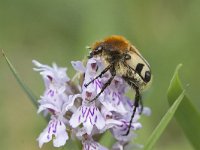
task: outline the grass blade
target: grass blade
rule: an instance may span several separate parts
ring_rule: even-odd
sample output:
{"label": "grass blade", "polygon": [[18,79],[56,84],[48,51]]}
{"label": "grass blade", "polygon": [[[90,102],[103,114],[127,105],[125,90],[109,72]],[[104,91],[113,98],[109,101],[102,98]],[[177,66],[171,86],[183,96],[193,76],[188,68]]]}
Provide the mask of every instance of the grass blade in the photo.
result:
{"label": "grass blade", "polygon": [[22,80],[14,67],[11,63],[9,59],[7,57],[3,50],[2,49],[2,53],[9,67],[15,78],[19,84],[20,86],[30,99],[33,104],[37,107],[38,107],[38,103],[37,101],[38,99],[33,93],[26,85]]}
{"label": "grass blade", "polygon": [[175,101],[171,107],[170,107],[168,111],[161,120],[160,122],[154,130],[150,137],[146,143],[144,149],[147,150],[151,150],[154,145],[159,138],[163,132],[165,128],[166,128],[170,121],[173,117],[176,111],[184,96],[184,92],[185,94],[184,90],[180,95]]}
{"label": "grass blade", "polygon": [[[175,115],[175,117],[177,121],[182,129],[186,136],[189,140],[195,149],[200,150],[200,141],[199,143],[200,137],[200,113],[195,107],[188,97],[186,96],[184,96],[183,100],[176,112]],[[183,88],[181,82],[179,78],[178,72],[181,67],[181,65],[178,65],[176,69],[170,84],[168,91],[168,101],[170,105],[172,105],[174,101],[183,90]]]}

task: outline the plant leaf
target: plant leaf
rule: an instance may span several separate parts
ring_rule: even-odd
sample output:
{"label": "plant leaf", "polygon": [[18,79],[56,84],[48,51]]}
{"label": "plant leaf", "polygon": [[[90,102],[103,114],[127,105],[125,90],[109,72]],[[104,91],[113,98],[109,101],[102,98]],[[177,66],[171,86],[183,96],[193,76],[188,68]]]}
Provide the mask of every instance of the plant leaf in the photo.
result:
{"label": "plant leaf", "polygon": [[149,138],[145,145],[144,150],[151,150],[154,145],[159,138],[163,132],[165,128],[166,128],[170,121],[173,117],[176,111],[184,96],[185,91],[183,91],[180,95],[175,101],[171,107],[169,108],[167,112],[161,120],[160,122],[154,130],[150,137]]}
{"label": "plant leaf", "polygon": [[60,150],[80,150],[81,148],[81,143],[77,140],[68,139],[66,142],[66,144],[63,148],[63,149]]}
{"label": "plant leaf", "polygon": [[[189,140],[195,149],[200,149],[200,113],[195,107],[188,97],[186,96],[184,96],[183,100],[176,112],[175,115],[175,117],[177,121],[181,127],[186,136]],[[172,105],[174,101],[183,90],[183,88],[181,82],[179,78],[178,72],[182,65],[180,65],[182,64],[178,65],[176,69],[170,84],[168,91],[168,101],[170,105]]]}
{"label": "plant leaf", "polygon": [[38,107],[38,104],[37,99],[38,99],[33,93],[22,80],[14,67],[11,63],[9,59],[7,57],[3,50],[2,49],[2,53],[9,67],[15,78],[19,84],[20,86],[30,99],[33,104],[37,107]]}
{"label": "plant leaf", "polygon": [[98,140],[100,144],[104,146],[109,148],[110,150],[112,146],[115,142],[114,138],[113,138],[111,133],[107,131],[108,132],[106,132],[102,135],[101,136],[99,140]]}

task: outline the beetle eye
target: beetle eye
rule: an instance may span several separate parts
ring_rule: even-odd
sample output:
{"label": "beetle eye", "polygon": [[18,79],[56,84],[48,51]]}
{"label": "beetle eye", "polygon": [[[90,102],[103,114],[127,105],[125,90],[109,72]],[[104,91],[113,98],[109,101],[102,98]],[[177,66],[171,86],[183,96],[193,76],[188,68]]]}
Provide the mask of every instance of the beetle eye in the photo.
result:
{"label": "beetle eye", "polygon": [[145,79],[144,77],[145,82],[149,82],[151,79],[151,75],[150,71],[146,71],[145,74]]}
{"label": "beetle eye", "polygon": [[93,55],[97,55],[101,53],[103,48],[104,47],[100,46],[95,49],[94,50],[93,52],[92,50]]}
{"label": "beetle eye", "polygon": [[97,51],[103,50],[102,49],[102,47],[100,45],[97,49]]}
{"label": "beetle eye", "polygon": [[125,60],[130,60],[131,59],[131,55],[127,54],[125,54]]}

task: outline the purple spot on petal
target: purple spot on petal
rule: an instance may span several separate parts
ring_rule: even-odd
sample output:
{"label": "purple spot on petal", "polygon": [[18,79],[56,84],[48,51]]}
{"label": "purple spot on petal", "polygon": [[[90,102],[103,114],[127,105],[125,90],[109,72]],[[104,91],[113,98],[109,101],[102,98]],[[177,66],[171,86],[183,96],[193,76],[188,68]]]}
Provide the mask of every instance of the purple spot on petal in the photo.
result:
{"label": "purple spot on petal", "polygon": [[89,109],[86,116],[85,117],[85,121],[83,122],[86,122],[88,117],[90,113],[90,107]]}
{"label": "purple spot on petal", "polygon": [[47,75],[47,77],[52,83],[53,78],[49,75]]}
{"label": "purple spot on petal", "polygon": [[51,127],[48,128],[48,133],[50,133],[51,129]]}
{"label": "purple spot on petal", "polygon": [[47,95],[51,95],[49,96],[53,97],[54,93],[55,92],[50,89],[47,94]]}
{"label": "purple spot on petal", "polygon": [[84,118],[86,111],[87,113],[87,109],[88,109],[86,106],[85,111],[82,107],[82,115]]}
{"label": "purple spot on petal", "polygon": [[56,122],[55,127],[53,131],[53,133],[56,133],[57,129],[56,131],[58,122]]}
{"label": "purple spot on petal", "polygon": [[79,115],[78,120],[79,124],[80,123],[81,115]]}
{"label": "purple spot on petal", "polygon": [[94,106],[91,112],[91,109],[89,109],[89,113],[93,116],[95,111],[95,107]]}
{"label": "purple spot on petal", "polygon": [[91,125],[92,124],[93,125],[91,117],[89,117]]}
{"label": "purple spot on petal", "polygon": [[97,114],[95,117],[95,124],[97,121]]}

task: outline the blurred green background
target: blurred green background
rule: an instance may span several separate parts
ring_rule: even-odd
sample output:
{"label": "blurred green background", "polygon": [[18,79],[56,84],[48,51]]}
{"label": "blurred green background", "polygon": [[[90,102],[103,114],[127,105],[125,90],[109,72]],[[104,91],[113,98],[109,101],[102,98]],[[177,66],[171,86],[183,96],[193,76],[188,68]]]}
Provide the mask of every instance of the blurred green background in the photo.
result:
{"label": "blurred green background", "polygon": [[[74,72],[70,64],[71,60],[81,60],[88,53],[85,47],[90,44],[109,35],[116,34],[123,35],[133,43],[141,52],[151,65],[153,73],[153,83],[151,87],[144,95],[145,105],[151,107],[152,111],[151,117],[142,117],[143,128],[138,133],[137,143],[143,144],[152,132],[155,127],[168,109],[168,105],[166,97],[166,91],[175,68],[178,63],[183,63],[183,67],[181,70],[181,77],[185,85],[190,84],[187,88],[187,93],[199,110],[200,108],[199,94],[200,54],[199,48],[200,32],[200,1],[196,0],[154,0],[150,1],[132,0],[127,1],[117,0],[35,0],[0,0],[0,48],[4,49],[10,59],[24,80],[28,85],[38,96],[42,94],[44,88],[42,80],[38,74],[32,70],[33,66],[31,62],[34,59],[49,65],[54,62],[61,66],[68,66],[68,74],[72,77]],[[0,150],[39,150],[36,138],[46,125],[45,120],[40,116],[36,114],[36,110],[25,94],[21,89],[14,78],[5,62],[4,58],[0,55]],[[154,150],[188,150],[193,149],[189,142],[174,119],[167,128],[155,147]],[[43,146],[44,150],[53,150],[52,143]]]}

